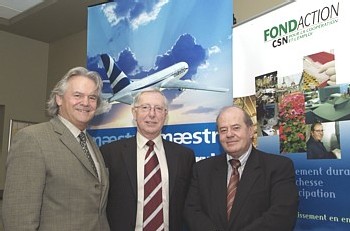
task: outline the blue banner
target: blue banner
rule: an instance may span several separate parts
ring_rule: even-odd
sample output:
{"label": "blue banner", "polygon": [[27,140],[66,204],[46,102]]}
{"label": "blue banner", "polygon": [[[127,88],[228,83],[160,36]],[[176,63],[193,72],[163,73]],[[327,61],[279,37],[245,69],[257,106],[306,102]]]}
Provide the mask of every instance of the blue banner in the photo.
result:
{"label": "blue banner", "polygon": [[[197,124],[193,124],[171,125],[164,126],[162,133],[162,137],[167,140],[175,142],[181,144],[190,148],[195,151],[197,161],[201,159],[220,154],[222,152],[221,149],[215,123],[199,123]],[[90,129],[89,132],[94,138],[98,146],[109,143],[116,140],[133,137],[136,133],[136,127],[126,127],[124,128],[96,129]]]}
{"label": "blue banner", "polygon": [[96,116],[90,125],[89,131],[100,145],[119,139],[135,135],[135,125],[131,111],[132,97],[139,91],[148,87],[156,87],[163,91],[169,102],[168,117],[163,132],[163,138],[185,145],[193,149],[198,159],[221,153],[217,140],[216,130],[214,122],[221,106],[232,105],[232,1],[220,1],[208,0],[204,5],[202,0],[171,1],[156,1],[148,2],[146,6],[142,1],[132,1],[128,2],[116,0],[108,3],[90,7],[88,11],[88,28],[87,67],[100,73],[103,80],[103,96],[109,103],[107,111]]}

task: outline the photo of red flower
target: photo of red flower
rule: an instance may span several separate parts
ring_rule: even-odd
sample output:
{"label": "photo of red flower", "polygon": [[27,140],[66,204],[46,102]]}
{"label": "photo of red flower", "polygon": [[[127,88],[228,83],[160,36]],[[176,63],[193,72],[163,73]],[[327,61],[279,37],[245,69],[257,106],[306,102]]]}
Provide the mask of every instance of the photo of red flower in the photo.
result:
{"label": "photo of red flower", "polygon": [[280,148],[280,153],[297,153],[306,151],[306,140],[305,110],[305,103],[304,96],[302,92],[297,91],[289,94],[284,95],[281,100],[279,104],[279,126]]}

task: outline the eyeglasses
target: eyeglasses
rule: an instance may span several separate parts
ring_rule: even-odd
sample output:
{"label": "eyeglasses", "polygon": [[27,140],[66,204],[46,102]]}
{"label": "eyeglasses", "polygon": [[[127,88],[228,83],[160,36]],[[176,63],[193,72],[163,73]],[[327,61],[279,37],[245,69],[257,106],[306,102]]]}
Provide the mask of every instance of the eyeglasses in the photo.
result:
{"label": "eyeglasses", "polygon": [[323,132],[325,130],[314,130],[314,132]]}
{"label": "eyeglasses", "polygon": [[141,112],[145,113],[149,113],[151,110],[152,109],[157,113],[163,113],[167,111],[167,109],[163,107],[158,105],[152,106],[149,104],[143,104],[141,105],[133,107],[139,109],[140,109]]}

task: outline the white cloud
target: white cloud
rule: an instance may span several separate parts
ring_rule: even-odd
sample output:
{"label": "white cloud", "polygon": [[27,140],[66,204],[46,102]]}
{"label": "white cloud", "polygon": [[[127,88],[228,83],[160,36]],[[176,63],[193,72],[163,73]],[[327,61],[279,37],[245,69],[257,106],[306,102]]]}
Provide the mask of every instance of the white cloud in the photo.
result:
{"label": "white cloud", "polygon": [[168,3],[168,0],[162,0],[155,4],[151,12],[144,12],[142,13],[136,18],[131,21],[131,24],[133,29],[137,29],[140,26],[145,25],[152,21],[156,19],[163,6]]}
{"label": "white cloud", "polygon": [[212,47],[208,49],[208,53],[210,57],[212,54],[216,54],[221,52],[221,49],[217,46],[212,46]]}
{"label": "white cloud", "polygon": [[121,19],[120,17],[119,19],[115,13],[115,10],[117,6],[116,4],[104,4],[101,8],[101,9],[105,15],[109,23],[113,26],[117,25]]}
{"label": "white cloud", "polygon": [[125,20],[125,19],[130,22],[132,29],[136,29],[140,26],[145,25],[152,21],[156,20],[158,15],[161,10],[163,6],[169,2],[169,0],[161,0],[153,6],[152,10],[148,12],[144,11],[134,18],[130,18],[130,11],[124,16],[119,16],[114,12],[116,12],[117,4],[104,4],[101,8],[101,9],[106,17],[111,26],[114,26],[118,24],[121,20]]}

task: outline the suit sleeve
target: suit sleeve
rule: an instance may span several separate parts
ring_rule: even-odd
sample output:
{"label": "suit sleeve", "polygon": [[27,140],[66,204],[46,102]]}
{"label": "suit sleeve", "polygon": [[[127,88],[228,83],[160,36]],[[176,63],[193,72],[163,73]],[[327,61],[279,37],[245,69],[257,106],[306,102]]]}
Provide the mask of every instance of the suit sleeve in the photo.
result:
{"label": "suit sleeve", "polygon": [[198,165],[194,164],[193,168],[193,172],[190,186],[188,194],[186,199],[184,213],[185,220],[187,224],[190,231],[211,231],[218,230],[210,219],[203,211],[200,199],[199,181],[198,172]]}
{"label": "suit sleeve", "polygon": [[276,169],[271,172],[270,199],[270,206],[268,210],[262,214],[262,216],[255,220],[249,225],[242,230],[247,231],[253,231],[257,230],[264,231],[278,231],[282,230],[287,231],[292,231],[294,227],[296,221],[299,201],[297,188],[295,184],[295,178],[294,169],[292,161],[291,160],[276,163]]}
{"label": "suit sleeve", "polygon": [[38,144],[35,138],[22,130],[17,133],[14,139],[7,161],[6,170],[6,177],[3,201],[3,219],[4,229],[13,231],[20,230],[36,230],[39,228],[40,220],[40,214],[42,202],[42,198],[45,182],[45,163],[41,153],[41,149]]}

